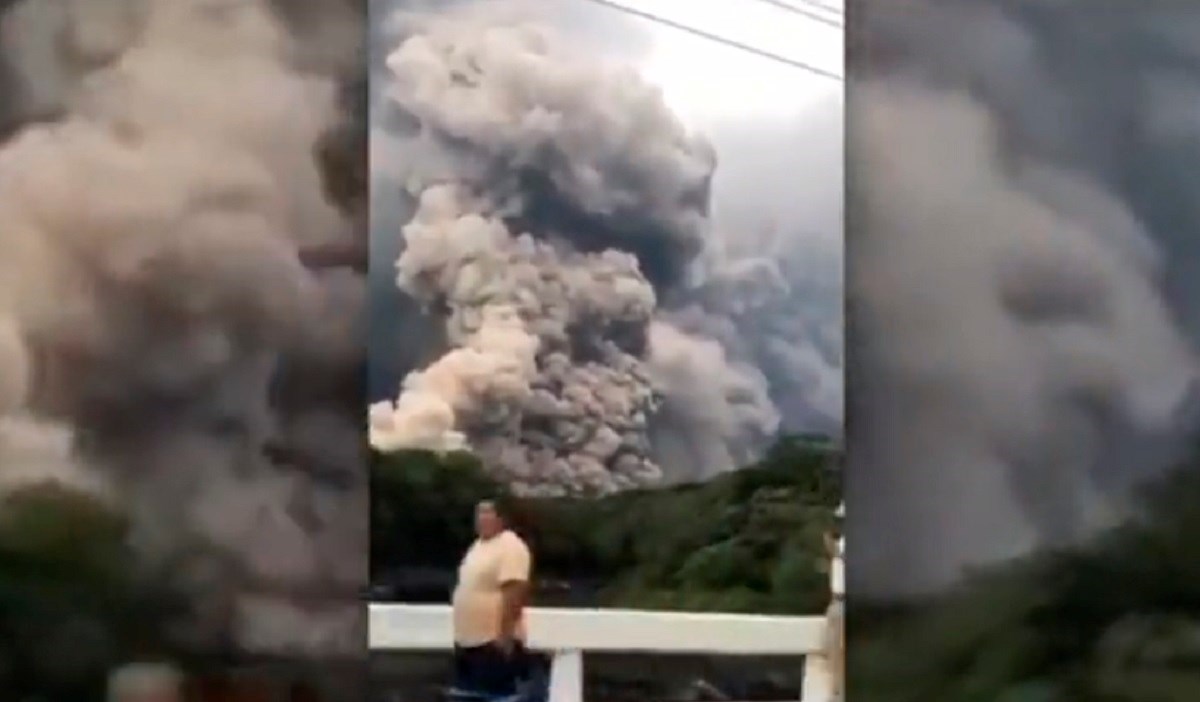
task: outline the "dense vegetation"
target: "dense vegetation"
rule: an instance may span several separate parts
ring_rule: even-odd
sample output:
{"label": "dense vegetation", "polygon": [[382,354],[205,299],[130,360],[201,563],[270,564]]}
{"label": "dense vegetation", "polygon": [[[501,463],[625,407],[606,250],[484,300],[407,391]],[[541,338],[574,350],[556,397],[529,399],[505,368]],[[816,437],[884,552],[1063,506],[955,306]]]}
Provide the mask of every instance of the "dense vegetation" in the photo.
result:
{"label": "dense vegetation", "polygon": [[[602,499],[512,500],[516,526],[534,546],[543,601],[554,598],[553,582],[567,582],[571,589],[558,595],[575,604],[704,610],[810,613],[822,611],[829,600],[822,534],[830,525],[841,493],[837,451],[820,441],[785,436],[756,464],[704,484],[626,493]],[[441,457],[421,451],[374,457],[372,566],[378,576],[416,566],[450,573],[472,537],[471,512],[478,499],[502,496],[503,489],[488,479],[477,462],[467,453]]]}
{"label": "dense vegetation", "polygon": [[932,602],[898,611],[851,601],[848,661],[851,699],[862,702],[1195,702],[1200,699],[1200,470],[1191,465],[1148,493],[1146,517],[1103,535],[1083,548],[1037,555],[975,576],[958,590]]}
{"label": "dense vegetation", "polygon": [[21,700],[36,692],[40,700],[73,700],[100,699],[107,670],[137,653],[164,652],[157,627],[171,606],[171,599],[159,592],[151,593],[135,581],[132,555],[125,546],[126,523],[90,497],[48,486],[27,489],[0,499],[0,688],[3,699]]}
{"label": "dense vegetation", "polygon": [[[1040,554],[978,574],[958,589],[934,601],[899,608],[852,601],[850,616],[850,693],[861,702],[1194,702],[1200,699],[1200,475],[1199,464],[1180,471],[1148,494],[1145,518],[1105,534],[1080,549]],[[820,537],[841,491],[834,451],[792,437],[781,441],[759,464],[704,485],[626,494],[598,501],[516,501],[519,525],[536,545],[542,579],[580,582],[593,602],[612,605],[812,613],[825,605]],[[165,652],[157,628],[171,599],[138,583],[125,541],[126,523],[93,500],[47,486],[6,496],[0,507],[0,688],[19,700],[36,689],[44,700],[95,699],[108,666],[140,654]],[[471,535],[470,512],[476,500],[501,494],[470,456],[413,453],[377,459],[373,502],[375,566],[381,571],[416,565],[450,573]]]}

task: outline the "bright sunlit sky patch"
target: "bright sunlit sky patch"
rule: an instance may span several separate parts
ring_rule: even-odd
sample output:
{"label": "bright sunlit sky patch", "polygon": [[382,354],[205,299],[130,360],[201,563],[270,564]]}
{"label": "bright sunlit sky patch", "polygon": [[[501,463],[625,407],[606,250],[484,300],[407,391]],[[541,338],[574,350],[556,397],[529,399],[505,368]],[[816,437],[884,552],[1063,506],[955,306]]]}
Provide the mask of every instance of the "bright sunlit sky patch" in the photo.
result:
{"label": "bright sunlit sky patch", "polygon": [[[545,0],[541,5],[560,30],[611,60],[634,64],[645,79],[662,89],[665,100],[690,129],[703,133],[715,145],[719,163],[713,186],[714,219],[721,236],[732,247],[755,246],[754,239],[761,231],[772,229],[799,236],[839,259],[842,245],[843,149],[842,143],[843,83],[587,0]],[[839,75],[843,73],[844,30],[757,0],[611,0],[619,4]],[[842,24],[841,0],[811,0],[834,10],[821,12],[802,0],[781,0]]]}
{"label": "bright sunlit sky patch", "polygon": [[[651,54],[641,61],[644,76],[661,86],[669,103],[687,120],[709,122],[723,118],[753,115],[794,115],[841,92],[841,83],[673,28],[642,21],[653,35]],[[841,75],[843,51],[842,30],[755,0],[641,0],[622,0],[638,8],[692,27]],[[822,13],[833,19],[841,19],[829,13]]]}

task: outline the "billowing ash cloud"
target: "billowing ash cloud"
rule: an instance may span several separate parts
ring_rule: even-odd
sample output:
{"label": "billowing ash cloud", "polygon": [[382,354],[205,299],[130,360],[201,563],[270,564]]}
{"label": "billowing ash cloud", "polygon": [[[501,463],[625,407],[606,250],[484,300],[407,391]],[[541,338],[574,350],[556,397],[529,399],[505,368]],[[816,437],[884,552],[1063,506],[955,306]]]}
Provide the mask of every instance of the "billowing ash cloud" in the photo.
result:
{"label": "billowing ash cloud", "polygon": [[842,368],[843,323],[842,306],[843,292],[841,262],[813,246],[786,240],[773,244],[767,240],[755,255],[724,262],[709,273],[707,280],[680,298],[663,314],[683,331],[718,341],[727,356],[743,370],[732,381],[755,385],[771,399],[780,417],[790,428],[840,436],[844,398]]}
{"label": "billowing ash cloud", "polygon": [[865,594],[906,596],[952,583],[964,565],[1001,559],[1037,547],[1072,542],[1128,513],[1132,489],[1170,464],[1194,420],[1180,414],[1196,375],[1195,347],[1200,317],[1194,274],[1200,264],[1200,110],[1195,110],[1200,89],[1200,11],[1175,4],[1141,4],[1135,13],[1105,13],[1094,2],[931,2],[863,3],[856,16],[863,27],[850,103],[849,251],[852,368],[848,502],[853,512],[851,588]]}
{"label": "billowing ash cloud", "polygon": [[361,644],[362,620],[354,596],[366,577],[366,483],[361,451],[359,311],[364,303],[363,278],[349,270],[308,270],[300,258],[305,250],[327,255],[359,246],[350,211],[340,211],[322,174],[316,154],[348,148],[337,75],[355,62],[353,33],[344,33],[343,52],[317,55],[303,41],[307,18],[349,28],[360,10],[350,3],[277,3],[210,0],[20,0],[0,16],[5,138],[0,146],[0,430],[0,492],[52,480],[97,494],[130,515],[146,578],[178,587],[191,596],[193,611],[187,621],[169,622],[181,640],[206,651],[230,642],[243,651],[354,654]]}
{"label": "billowing ash cloud", "polygon": [[[416,305],[439,324],[441,336],[421,350],[408,349],[399,398],[372,408],[372,443],[379,448],[470,446],[492,469],[522,492],[599,494],[669,481],[703,479],[747,463],[775,433],[781,422],[766,372],[829,375],[825,349],[792,349],[768,340],[738,338],[759,323],[786,339],[789,322],[766,322],[767,308],[781,313],[795,291],[774,261],[731,263],[714,244],[708,201],[717,157],[707,141],[687,131],[661,98],[633,69],[576,53],[562,38],[509,4],[475,3],[438,12],[397,15],[372,139],[375,198],[395,203],[372,228],[373,261],[396,257],[394,272],[379,272],[398,283],[404,304],[382,291],[374,315],[386,326],[406,327]],[[813,397],[811,429],[838,430],[840,401]],[[404,314],[381,314],[406,304]]]}

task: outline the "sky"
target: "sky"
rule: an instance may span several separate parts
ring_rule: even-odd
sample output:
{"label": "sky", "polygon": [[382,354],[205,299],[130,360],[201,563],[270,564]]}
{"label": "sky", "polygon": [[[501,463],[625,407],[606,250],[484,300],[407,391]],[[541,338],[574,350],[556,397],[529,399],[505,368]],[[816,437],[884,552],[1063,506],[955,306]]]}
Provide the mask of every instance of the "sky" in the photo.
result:
{"label": "sky", "polygon": [[[638,61],[646,78],[662,87],[668,101],[685,119],[702,128],[726,120],[776,116],[793,117],[830,99],[840,91],[839,83],[678,29],[631,16],[627,22],[638,32],[649,34],[647,54]],[[839,28],[823,24],[811,18],[791,13],[764,2],[735,0],[693,0],[686,4],[671,0],[623,0],[625,4],[672,21],[834,73],[841,73],[842,35]],[[836,14],[824,13],[830,21],[841,23]],[[595,11],[617,12],[599,6]]]}
{"label": "sky", "polygon": [[[843,83],[586,0],[544,0],[548,19],[563,32],[589,44],[599,55],[636,64],[645,78],[661,88],[667,101],[689,127],[706,135],[714,144],[719,158],[713,196],[715,226],[730,247],[755,246],[757,229],[772,227],[798,229],[832,262],[840,267],[842,244]],[[759,0],[611,0],[620,4],[840,75],[843,68],[843,30]],[[840,0],[778,0],[806,11],[842,23]],[[814,2],[837,10],[812,10]]]}

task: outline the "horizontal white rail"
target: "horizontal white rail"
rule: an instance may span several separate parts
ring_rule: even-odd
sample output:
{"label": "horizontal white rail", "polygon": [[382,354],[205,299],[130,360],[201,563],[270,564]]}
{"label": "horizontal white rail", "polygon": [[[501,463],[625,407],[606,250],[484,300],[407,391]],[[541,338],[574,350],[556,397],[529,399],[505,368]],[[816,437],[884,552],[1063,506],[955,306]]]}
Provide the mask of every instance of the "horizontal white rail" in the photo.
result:
{"label": "horizontal white rail", "polygon": [[[624,610],[530,608],[527,612],[528,646],[541,651],[578,650],[589,652],[654,652],[688,654],[754,655],[803,655],[823,652],[825,625],[823,617],[794,617]],[[372,650],[445,650],[453,647],[451,612],[450,606],[436,605],[372,604],[370,608],[369,642]]]}
{"label": "horizontal white rail", "polygon": [[[551,677],[551,702],[582,702],[582,653],[599,652],[736,655],[793,655],[806,657],[803,702],[827,702],[831,683],[825,663],[826,623],[823,617],[801,617],[620,610],[530,608],[527,612],[528,644],[531,649],[553,654]],[[453,647],[451,608],[444,605],[370,604],[369,644],[372,651],[447,651]]]}

